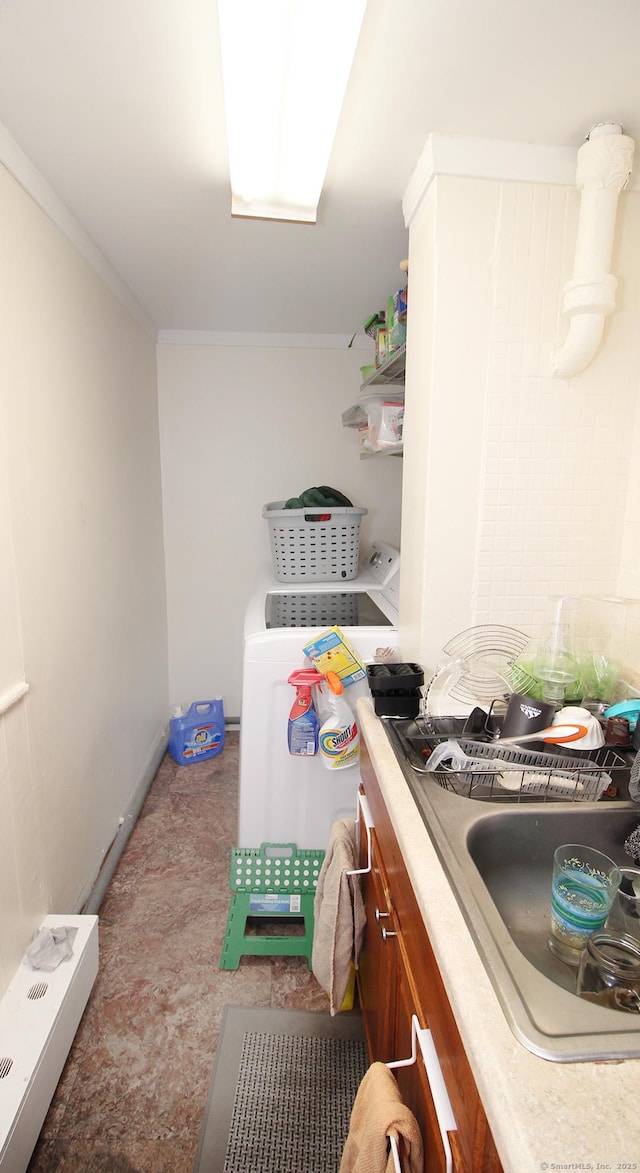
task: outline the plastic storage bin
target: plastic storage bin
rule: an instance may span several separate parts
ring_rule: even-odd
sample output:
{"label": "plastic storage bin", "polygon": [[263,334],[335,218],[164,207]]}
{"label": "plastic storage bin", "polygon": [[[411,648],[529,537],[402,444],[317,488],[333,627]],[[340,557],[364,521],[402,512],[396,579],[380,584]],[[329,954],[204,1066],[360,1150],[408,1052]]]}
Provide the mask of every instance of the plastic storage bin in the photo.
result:
{"label": "plastic storage bin", "polygon": [[370,664],[367,669],[368,682],[374,702],[374,710],[378,716],[410,718],[416,717],[419,711],[422,697],[421,688],[424,682],[424,674],[421,666],[414,663]]}
{"label": "plastic storage bin", "polygon": [[346,507],[326,507],[295,509],[284,509],[284,501],[267,503],[261,513],[268,523],[275,578],[279,581],[290,582],[347,580],[355,578],[358,572],[360,529],[360,520],[367,512],[366,508]]}

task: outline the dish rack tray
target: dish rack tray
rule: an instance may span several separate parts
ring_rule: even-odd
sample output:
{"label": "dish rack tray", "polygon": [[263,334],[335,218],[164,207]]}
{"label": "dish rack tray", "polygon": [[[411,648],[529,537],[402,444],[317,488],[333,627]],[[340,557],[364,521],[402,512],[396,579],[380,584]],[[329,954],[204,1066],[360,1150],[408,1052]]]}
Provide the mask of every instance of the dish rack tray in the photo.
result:
{"label": "dish rack tray", "polygon": [[[405,734],[413,751],[408,762],[416,772],[433,779],[442,787],[465,797],[501,802],[544,801],[597,801],[609,786],[615,783],[619,771],[629,771],[625,759],[613,749],[604,747],[588,754],[548,752],[503,746],[497,741],[474,740],[459,734],[466,731],[464,721],[450,718],[436,721],[420,720],[414,724],[415,736]],[[467,769],[457,769],[445,763],[430,771],[416,744],[421,736],[424,745],[433,750],[447,740],[454,740],[461,753],[473,761]],[[460,732],[454,732],[456,724]]]}

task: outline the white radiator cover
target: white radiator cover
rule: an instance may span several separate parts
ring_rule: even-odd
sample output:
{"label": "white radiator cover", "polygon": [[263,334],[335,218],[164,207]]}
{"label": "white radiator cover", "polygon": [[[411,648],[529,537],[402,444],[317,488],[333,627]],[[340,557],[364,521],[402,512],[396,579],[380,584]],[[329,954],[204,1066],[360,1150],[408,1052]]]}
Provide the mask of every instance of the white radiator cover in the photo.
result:
{"label": "white radiator cover", "polygon": [[62,914],[46,916],[41,927],[70,926],[78,929],[73,944],[73,956],[51,972],[34,970],[22,962],[0,1003],[0,1170],[4,1173],[25,1173],[98,971],[98,916]]}

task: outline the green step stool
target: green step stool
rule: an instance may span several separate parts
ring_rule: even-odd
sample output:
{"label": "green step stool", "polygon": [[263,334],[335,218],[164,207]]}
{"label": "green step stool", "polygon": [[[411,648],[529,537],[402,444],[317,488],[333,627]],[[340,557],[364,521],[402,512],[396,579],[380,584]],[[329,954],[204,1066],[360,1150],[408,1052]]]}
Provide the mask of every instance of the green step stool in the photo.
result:
{"label": "green step stool", "polygon": [[[306,956],[311,969],[314,922],[313,906],[318,879],[325,854],[324,850],[298,850],[295,844],[263,843],[258,849],[233,848],[231,852],[230,879],[231,902],[220,964],[220,969],[237,970],[242,956]],[[247,921],[251,919],[283,919],[283,930],[287,922],[304,920],[304,934],[259,935],[247,933]]]}

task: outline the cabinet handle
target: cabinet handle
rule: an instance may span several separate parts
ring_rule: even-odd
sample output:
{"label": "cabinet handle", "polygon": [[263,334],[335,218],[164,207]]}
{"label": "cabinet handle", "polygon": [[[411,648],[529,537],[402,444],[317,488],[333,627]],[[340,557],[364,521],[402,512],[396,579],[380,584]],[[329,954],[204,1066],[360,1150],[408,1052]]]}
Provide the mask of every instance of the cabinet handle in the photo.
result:
{"label": "cabinet handle", "polygon": [[[349,876],[357,876],[369,874],[372,868],[372,846],[371,835],[374,825],[370,810],[366,796],[363,792],[358,791],[357,800],[358,805],[357,810],[361,810],[365,824],[367,839],[367,864],[366,868],[349,870],[345,873]],[[356,826],[359,839],[359,816],[357,812],[356,819]]]}
{"label": "cabinet handle", "polygon": [[411,1020],[411,1058],[387,1062],[387,1067],[391,1069],[412,1066],[416,1061],[419,1048],[424,1064],[438,1122],[446,1163],[446,1173],[452,1173],[453,1159],[448,1133],[457,1130],[457,1126],[442,1073],[439,1059],[436,1051],[431,1032],[428,1028],[421,1028],[417,1017],[414,1013]]}
{"label": "cabinet handle", "polygon": [[388,930],[383,926],[381,929],[381,935],[383,940],[385,941],[389,938],[393,938],[398,936],[397,932]]}
{"label": "cabinet handle", "polygon": [[375,913],[375,917],[378,922],[382,919],[389,918],[391,914],[387,911],[383,911],[376,907]]}

